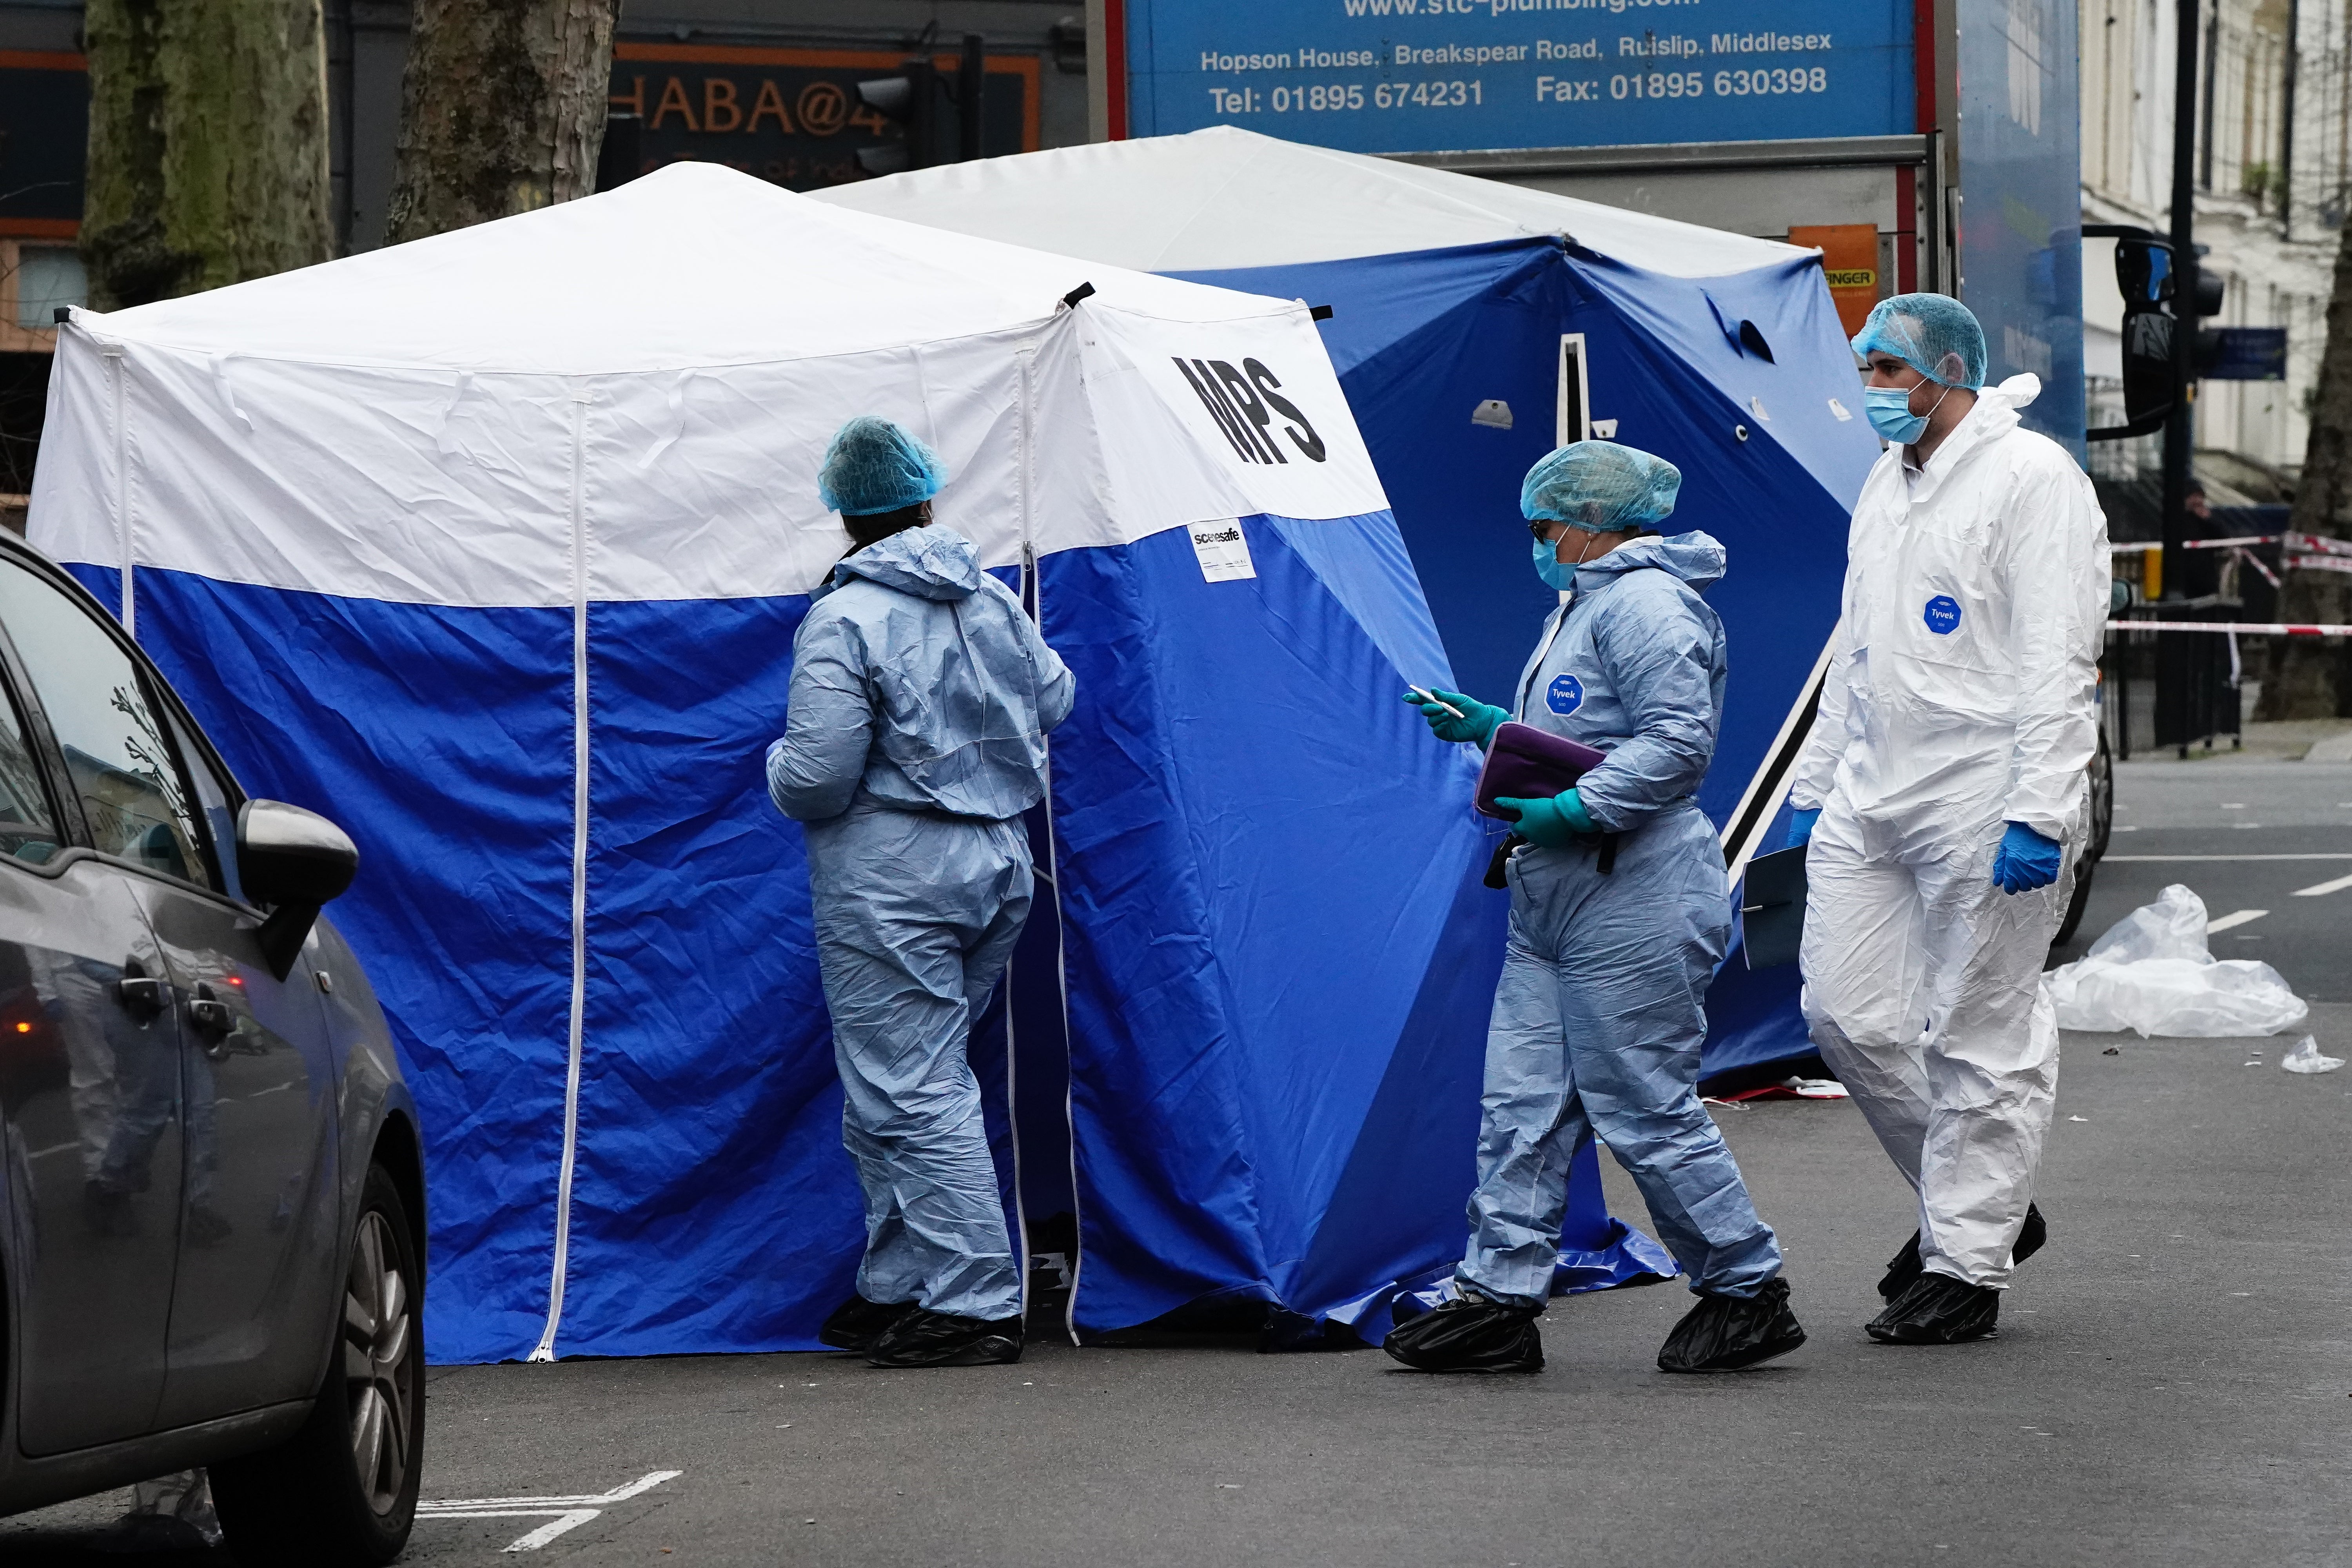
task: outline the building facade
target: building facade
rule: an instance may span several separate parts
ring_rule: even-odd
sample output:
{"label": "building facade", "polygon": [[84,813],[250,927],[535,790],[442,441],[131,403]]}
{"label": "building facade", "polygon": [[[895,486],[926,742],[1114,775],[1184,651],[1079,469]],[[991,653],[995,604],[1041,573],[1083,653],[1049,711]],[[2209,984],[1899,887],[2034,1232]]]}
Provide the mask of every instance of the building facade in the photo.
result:
{"label": "building facade", "polygon": [[[888,143],[900,130],[866,109],[856,95],[858,80],[894,75],[908,58],[930,58],[951,82],[964,36],[983,38],[986,77],[983,150],[990,154],[1081,142],[1088,137],[1084,0],[623,0],[616,35],[613,94],[632,174],[679,158],[723,162],[797,190],[866,175],[857,152]],[[0,0],[0,526],[21,526],[21,498],[30,488],[57,306],[81,303],[86,289],[75,245],[81,209],[88,95],[80,0]],[[334,213],[339,246],[348,253],[380,245],[392,193],[411,10],[410,0],[325,0]],[[942,85],[941,134],[952,138],[956,114]]]}
{"label": "building facade", "polygon": [[[2346,0],[2206,0],[2201,9],[2195,160],[2196,226],[2204,268],[2225,282],[2223,310],[2209,325],[2284,329],[2287,353],[2284,381],[2207,381],[2200,386],[2195,420],[2198,474],[2217,501],[2277,502],[2290,496],[2302,464],[2351,167],[2347,129],[2352,128],[2352,5]],[[2173,154],[2177,6],[2172,0],[2080,0],[2083,221],[2168,229]],[[2093,426],[2122,424],[2120,312],[2110,242],[2086,241],[2084,259],[2085,374]],[[2110,511],[2137,536],[2154,536],[2153,487],[2159,437],[2091,445],[2092,471],[2112,493]]]}

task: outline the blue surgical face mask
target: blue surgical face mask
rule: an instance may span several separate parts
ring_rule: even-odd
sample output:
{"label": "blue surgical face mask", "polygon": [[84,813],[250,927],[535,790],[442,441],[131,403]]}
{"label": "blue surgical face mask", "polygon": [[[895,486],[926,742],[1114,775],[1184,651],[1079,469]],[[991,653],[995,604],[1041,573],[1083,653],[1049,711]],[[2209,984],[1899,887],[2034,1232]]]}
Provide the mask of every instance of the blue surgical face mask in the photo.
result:
{"label": "blue surgical face mask", "polygon": [[1866,386],[1864,390],[1866,416],[1873,428],[1886,441],[1903,446],[1916,443],[1927,429],[1929,418],[1951,388],[1945,387],[1927,415],[1914,415],[1910,409],[1911,389]]}
{"label": "blue surgical face mask", "polygon": [[1549,587],[1565,593],[1572,588],[1578,565],[1559,562],[1556,543],[1536,539],[1533,542],[1532,559],[1537,574]]}

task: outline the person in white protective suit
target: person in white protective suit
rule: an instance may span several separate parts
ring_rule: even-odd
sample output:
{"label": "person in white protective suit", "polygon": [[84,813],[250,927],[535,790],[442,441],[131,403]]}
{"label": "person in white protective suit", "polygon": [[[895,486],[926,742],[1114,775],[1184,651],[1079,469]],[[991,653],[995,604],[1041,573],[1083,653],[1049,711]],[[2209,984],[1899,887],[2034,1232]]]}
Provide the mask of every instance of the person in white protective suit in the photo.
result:
{"label": "person in white protective suit", "polygon": [[1801,956],[1810,1034],[1918,1197],[1919,1230],[1879,1285],[1887,1305],[1865,1331],[1887,1343],[1946,1343],[1990,1336],[2013,1266],[2040,1247],[2045,1234],[2032,1190],[2053,1103],[2059,1036],[2039,974],[2068,899],[2086,823],[2086,770],[2095,748],[2095,669],[2110,590],[2105,521],[2087,478],[2063,447],[2021,426],[2019,413],[2041,390],[2029,374],[1984,388],[1985,340],[1973,314],[1948,297],[1909,293],[1880,302],[1853,342],[1868,365],[1865,407],[1888,447],[1867,479],[1852,521],[1843,606],[1815,721],[1790,793],[1790,845],[1807,843],[1808,899]]}

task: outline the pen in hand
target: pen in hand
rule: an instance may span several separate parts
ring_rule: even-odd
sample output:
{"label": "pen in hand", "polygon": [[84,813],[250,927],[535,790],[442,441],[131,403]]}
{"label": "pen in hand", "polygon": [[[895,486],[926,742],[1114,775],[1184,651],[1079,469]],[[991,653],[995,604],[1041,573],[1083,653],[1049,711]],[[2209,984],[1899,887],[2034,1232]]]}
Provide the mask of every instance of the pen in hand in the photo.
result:
{"label": "pen in hand", "polygon": [[1428,689],[1416,685],[1411,685],[1408,689],[1418,697],[1442,709],[1447,713],[1457,719],[1465,718],[1465,714],[1458,709],[1440,699]]}

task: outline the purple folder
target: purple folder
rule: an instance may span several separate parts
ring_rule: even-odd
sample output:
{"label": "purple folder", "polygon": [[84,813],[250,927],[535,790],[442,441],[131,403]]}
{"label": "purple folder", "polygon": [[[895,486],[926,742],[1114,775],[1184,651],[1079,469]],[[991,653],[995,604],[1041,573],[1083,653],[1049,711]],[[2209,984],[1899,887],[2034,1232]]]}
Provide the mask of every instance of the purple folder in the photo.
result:
{"label": "purple folder", "polygon": [[1504,721],[1494,731],[1475,789],[1473,805],[1478,813],[1500,820],[1513,820],[1494,805],[1498,797],[1536,798],[1558,795],[1573,786],[1582,774],[1604,762],[1608,753],[1517,721]]}

